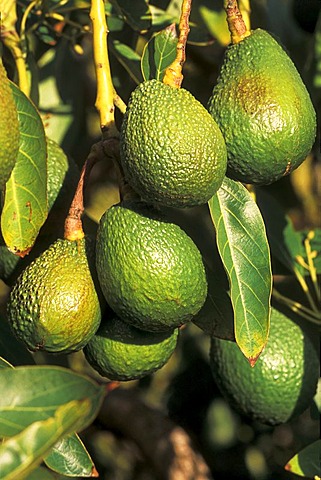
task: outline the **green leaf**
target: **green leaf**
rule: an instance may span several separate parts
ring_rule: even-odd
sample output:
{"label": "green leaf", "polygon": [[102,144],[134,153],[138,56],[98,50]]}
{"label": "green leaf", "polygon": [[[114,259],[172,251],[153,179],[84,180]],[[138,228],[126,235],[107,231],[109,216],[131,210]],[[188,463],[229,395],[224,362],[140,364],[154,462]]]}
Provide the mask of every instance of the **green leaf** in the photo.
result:
{"label": "green leaf", "polygon": [[8,362],[4,358],[0,357],[0,368],[13,368],[13,366]]}
{"label": "green leaf", "polygon": [[273,196],[258,188],[256,194],[256,200],[262,214],[266,227],[267,235],[271,250],[272,259],[276,259],[291,272],[298,270],[301,274],[305,274],[305,269],[295,261],[296,256],[305,256],[305,249],[304,249],[300,232],[295,231],[290,218],[285,213],[283,208]]}
{"label": "green leaf", "polygon": [[116,7],[124,19],[133,29],[142,33],[147,31],[151,26],[151,13],[148,4],[147,0],[135,0],[135,3],[131,0],[112,0],[112,4]]}
{"label": "green leaf", "polygon": [[22,256],[29,252],[35,241],[40,229],[47,217],[47,194],[46,145],[45,133],[42,121],[36,108],[26,96],[19,90],[17,86],[11,83],[12,90],[18,111],[20,134],[20,146],[17,160],[9,180],[6,185],[4,204],[1,217],[1,228],[3,237],[6,244],[11,251]]}
{"label": "green leaf", "polygon": [[44,460],[47,466],[52,470],[63,475],[74,477],[90,477],[97,476],[94,464],[88,452],[77,434],[73,434],[60,440],[53,448],[49,455]]}
{"label": "green leaf", "polygon": [[210,213],[216,230],[216,238],[219,251],[230,282],[230,294],[234,312],[234,319],[235,339],[241,350],[253,366],[266,343],[269,329],[271,291],[272,287],[272,279],[269,249],[263,219],[257,206],[250,194],[241,183],[225,178],[221,187],[209,202]]}
{"label": "green leaf", "polygon": [[137,84],[141,83],[143,79],[142,77],[140,65],[141,63],[141,57],[133,49],[117,40],[115,40],[110,42],[109,46],[110,50],[116,57],[119,62],[126,70],[130,76]]}
{"label": "green leaf", "polygon": [[217,39],[222,46],[227,46],[231,40],[231,36],[227,24],[226,17],[226,13],[223,8],[218,11],[214,9],[214,1],[213,4],[210,8],[205,5],[200,5],[199,12],[201,17],[209,32],[213,37]]}
{"label": "green leaf", "polygon": [[321,440],[317,440],[306,447],[289,460],[285,467],[285,469],[297,475],[311,478],[315,478],[321,475],[320,464]]}
{"label": "green leaf", "polygon": [[[54,366],[25,366],[12,369],[0,369],[0,391],[6,394],[0,396],[0,437],[9,437],[17,434],[34,422],[46,419],[54,415],[58,407],[71,401],[87,399],[91,400],[91,410],[89,415],[91,419],[98,411],[104,396],[104,387],[98,385],[89,378],[75,373],[68,369]],[[87,422],[86,417],[83,424]]]}
{"label": "green leaf", "polygon": [[30,353],[21,342],[19,342],[13,334],[7,321],[0,313],[0,356],[7,360],[6,361],[15,366],[18,365],[30,364],[34,364],[34,359]]}
{"label": "green leaf", "polygon": [[[5,441],[0,447],[0,468],[2,480],[19,480],[40,464],[43,458],[51,449],[58,439],[75,431],[87,424],[91,416],[89,414],[92,408],[89,398],[81,400],[72,401],[58,407],[53,416],[45,420],[34,422],[25,429],[15,436]],[[86,418],[86,423],[83,422]]]}
{"label": "green leaf", "polygon": [[177,37],[175,24],[172,24],[164,30],[154,35],[145,46],[141,61],[141,67],[144,80],[155,79],[162,81],[166,69],[174,60],[176,56]]}

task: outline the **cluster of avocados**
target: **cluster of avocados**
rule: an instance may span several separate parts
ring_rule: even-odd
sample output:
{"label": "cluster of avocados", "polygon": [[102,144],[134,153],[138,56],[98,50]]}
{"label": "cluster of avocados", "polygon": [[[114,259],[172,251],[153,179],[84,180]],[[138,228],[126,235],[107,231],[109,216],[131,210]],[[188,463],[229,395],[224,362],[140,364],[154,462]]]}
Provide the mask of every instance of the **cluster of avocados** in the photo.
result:
{"label": "cluster of avocados", "polygon": [[[174,352],[180,327],[193,319],[203,306],[208,292],[207,279],[201,253],[191,238],[177,225],[167,220],[163,211],[164,207],[185,208],[203,205],[218,191],[226,175],[245,184],[267,185],[287,175],[301,164],[313,146],[316,133],[316,115],[309,95],[292,61],[273,37],[264,30],[258,29],[248,33],[242,40],[227,47],[221,71],[206,108],[187,91],[153,79],[142,82],[132,93],[122,122],[120,134],[120,163],[126,181],[135,194],[110,207],[101,217],[95,239],[59,239],[23,270],[12,287],[8,302],[8,319],[14,333],[31,350],[42,349],[51,353],[70,353],[82,349],[89,364],[109,380],[124,381],[140,378],[162,367]],[[233,343],[212,339],[211,362],[216,376],[222,370],[222,377],[229,378],[225,370],[229,358],[222,353]],[[295,403],[301,390],[297,388],[291,401]],[[277,423],[280,419],[269,413],[270,422]],[[222,389],[230,392],[233,381],[227,385],[222,385]],[[252,409],[251,404],[245,402],[247,410]],[[296,355],[303,355],[302,349]]]}

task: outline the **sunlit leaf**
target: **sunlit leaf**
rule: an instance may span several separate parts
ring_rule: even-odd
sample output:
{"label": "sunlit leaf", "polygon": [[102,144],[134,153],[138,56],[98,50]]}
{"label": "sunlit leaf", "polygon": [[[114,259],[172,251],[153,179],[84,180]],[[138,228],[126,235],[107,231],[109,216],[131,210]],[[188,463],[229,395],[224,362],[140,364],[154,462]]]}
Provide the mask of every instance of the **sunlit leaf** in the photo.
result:
{"label": "sunlit leaf", "polygon": [[18,157],[10,178],[6,185],[5,198],[1,218],[1,228],[4,241],[10,250],[22,256],[29,252],[35,241],[40,229],[47,217],[47,181],[46,158],[46,142],[43,124],[38,112],[32,103],[12,82],[11,86],[17,107],[20,132],[20,144]]}
{"label": "sunlit leaf", "polygon": [[199,11],[203,21],[211,35],[219,41],[222,46],[227,46],[231,40],[231,36],[227,26],[226,17],[226,13],[224,9],[216,10],[214,8],[214,3],[209,7],[208,5],[202,4],[199,9]]}
{"label": "sunlit leaf", "polygon": [[155,79],[162,81],[167,67],[172,63],[176,56],[177,37],[175,25],[171,25],[164,30],[154,35],[151,39],[145,46],[141,61],[142,72],[144,80]]}
{"label": "sunlit leaf", "polygon": [[[6,394],[0,396],[0,437],[9,437],[17,434],[34,422],[46,419],[54,415],[58,407],[71,401],[89,399],[91,403],[91,409],[88,415],[92,418],[96,414],[101,404],[104,394],[104,389],[88,378],[73,372],[69,369],[53,366],[24,366],[11,369],[0,369],[0,391]],[[84,423],[88,420],[84,417]]]}
{"label": "sunlit leaf", "polygon": [[258,207],[247,190],[241,183],[225,178],[221,187],[209,202],[210,213],[216,230],[217,245],[230,282],[230,292],[234,313],[235,339],[241,350],[253,366],[266,343],[268,337],[270,313],[270,304],[272,281],[269,247],[266,236],[264,223]]}
{"label": "sunlit leaf", "polygon": [[31,471],[40,464],[43,458],[51,449],[58,439],[75,431],[87,424],[88,420],[85,424],[83,418],[90,419],[89,413],[91,409],[91,403],[88,398],[82,400],[72,401],[58,407],[53,416],[41,421],[34,422],[18,434],[3,442],[0,448],[0,468],[2,480],[18,480]]}
{"label": "sunlit leaf", "polygon": [[317,477],[321,475],[320,462],[321,440],[317,440],[306,447],[289,460],[285,467],[285,469],[296,475],[307,477],[312,479]]}
{"label": "sunlit leaf", "polygon": [[54,446],[49,455],[45,457],[44,461],[49,468],[63,475],[74,477],[93,477],[98,476],[93,462],[85,447],[77,434],[73,434],[62,439],[56,444]]}

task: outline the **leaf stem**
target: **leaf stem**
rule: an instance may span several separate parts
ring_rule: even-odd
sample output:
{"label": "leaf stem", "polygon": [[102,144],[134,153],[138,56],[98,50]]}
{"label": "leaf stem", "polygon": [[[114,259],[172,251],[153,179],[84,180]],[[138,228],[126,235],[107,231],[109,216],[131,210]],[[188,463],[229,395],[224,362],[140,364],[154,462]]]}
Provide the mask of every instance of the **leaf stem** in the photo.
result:
{"label": "leaf stem", "polygon": [[90,172],[94,165],[99,161],[105,159],[105,154],[102,142],[98,142],[92,146],[91,150],[82,168],[79,180],[64,226],[64,238],[73,241],[82,239],[85,235],[83,230],[82,221],[82,216],[84,212],[84,192]]}
{"label": "leaf stem", "polygon": [[297,313],[302,317],[311,322],[320,326],[321,324],[321,314],[316,315],[315,312],[304,306],[301,303],[294,301],[278,292],[274,287],[273,289],[273,296],[276,300],[290,308],[293,312]]}
{"label": "leaf stem", "polygon": [[321,302],[321,297],[320,286],[318,282],[317,271],[314,264],[314,260],[316,252],[313,252],[311,246],[310,240],[314,237],[315,233],[314,231],[310,231],[307,236],[307,237],[304,242],[305,247],[307,255],[308,265],[310,275],[318,302]]}
{"label": "leaf stem", "polygon": [[308,300],[312,310],[317,314],[319,314],[320,310],[321,309],[317,307],[311,294],[308,286],[304,277],[295,266],[293,270],[298,281]]}
{"label": "leaf stem", "polygon": [[113,136],[118,136],[118,132],[115,123],[114,110],[115,112],[114,99],[114,90],[110,67],[107,43],[108,35],[108,31],[105,10],[105,5],[104,0],[91,0],[90,18],[92,22],[93,38],[93,52],[97,84],[97,93],[95,105],[99,114],[101,131],[104,139]]}
{"label": "leaf stem", "polygon": [[163,83],[171,86],[176,88],[180,88],[183,78],[182,70],[186,59],[186,46],[188,35],[190,30],[189,25],[189,18],[192,4],[192,0],[183,0],[181,10],[181,14],[179,24],[179,36],[177,45],[176,50],[176,57],[170,66],[166,68],[165,74],[163,78]]}
{"label": "leaf stem", "polygon": [[231,40],[232,44],[236,44],[243,40],[243,39],[251,34],[247,27],[245,23],[242,15],[239,8],[237,0],[224,0],[224,8],[226,12],[227,18],[227,22],[228,26],[231,36]]}

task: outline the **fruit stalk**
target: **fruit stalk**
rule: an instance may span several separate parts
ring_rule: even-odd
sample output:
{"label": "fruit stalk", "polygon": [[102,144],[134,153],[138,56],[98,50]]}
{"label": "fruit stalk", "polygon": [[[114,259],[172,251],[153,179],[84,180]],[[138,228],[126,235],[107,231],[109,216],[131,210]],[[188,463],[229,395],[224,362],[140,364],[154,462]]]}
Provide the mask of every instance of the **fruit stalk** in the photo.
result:
{"label": "fruit stalk", "polygon": [[114,89],[111,74],[109,58],[107,45],[108,33],[105,10],[105,5],[103,0],[91,0],[90,18],[92,22],[93,36],[93,52],[97,84],[97,93],[95,105],[100,117],[100,125],[103,138],[107,138],[111,136],[117,136],[118,134],[115,124],[114,111],[115,111],[114,100]]}
{"label": "fruit stalk", "polygon": [[247,28],[240,10],[238,4],[237,0],[224,0],[224,8],[226,12],[227,18],[228,27],[231,35],[231,42],[234,44],[238,43],[246,37],[250,35],[251,33]]}
{"label": "fruit stalk", "polygon": [[64,225],[64,238],[73,241],[82,239],[85,235],[83,230],[81,218],[84,212],[84,195],[83,193],[91,170],[97,161],[105,159],[105,153],[102,146],[102,142],[93,145],[89,154],[82,168],[78,184]]}
{"label": "fruit stalk", "polygon": [[191,10],[192,0],[183,0],[181,9],[181,13],[179,25],[179,36],[177,45],[176,50],[176,57],[172,64],[167,68],[163,79],[163,83],[172,86],[176,88],[180,88],[183,78],[182,69],[186,59],[186,46],[188,35],[190,30],[189,25],[189,18]]}

